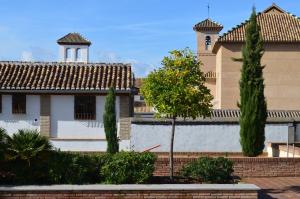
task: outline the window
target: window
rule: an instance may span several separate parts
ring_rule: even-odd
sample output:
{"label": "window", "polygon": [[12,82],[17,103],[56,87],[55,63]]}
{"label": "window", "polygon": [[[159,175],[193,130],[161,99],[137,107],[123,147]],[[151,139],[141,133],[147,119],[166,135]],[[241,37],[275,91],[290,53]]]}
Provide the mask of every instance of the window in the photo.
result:
{"label": "window", "polygon": [[210,36],[206,36],[205,39],[205,49],[208,50],[210,49],[211,45],[211,37]]}
{"label": "window", "polygon": [[71,57],[71,49],[70,48],[66,48],[66,59],[70,59]]}
{"label": "window", "polygon": [[96,96],[75,96],[74,111],[74,115],[75,119],[88,120],[92,120],[96,119]]}
{"label": "window", "polygon": [[76,49],[76,55],[75,53],[76,57],[75,55],[76,59],[77,60],[81,60],[81,49],[79,48]]}
{"label": "window", "polygon": [[22,94],[14,94],[16,95],[12,95],[12,113],[15,114],[26,114],[26,95]]}

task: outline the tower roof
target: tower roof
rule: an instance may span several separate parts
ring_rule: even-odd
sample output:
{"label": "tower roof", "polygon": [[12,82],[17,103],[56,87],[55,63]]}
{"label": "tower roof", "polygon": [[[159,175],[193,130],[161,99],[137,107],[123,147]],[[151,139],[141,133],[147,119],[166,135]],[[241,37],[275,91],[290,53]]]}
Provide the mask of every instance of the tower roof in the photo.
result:
{"label": "tower roof", "polygon": [[91,44],[92,43],[81,35],[82,34],[76,33],[70,33],[57,40],[58,45],[59,44],[68,45],[86,45],[90,46]]}
{"label": "tower roof", "polygon": [[218,32],[222,30],[223,28],[223,26],[217,22],[213,21],[209,18],[206,19],[196,24],[193,28],[193,30],[198,31],[218,31]]}

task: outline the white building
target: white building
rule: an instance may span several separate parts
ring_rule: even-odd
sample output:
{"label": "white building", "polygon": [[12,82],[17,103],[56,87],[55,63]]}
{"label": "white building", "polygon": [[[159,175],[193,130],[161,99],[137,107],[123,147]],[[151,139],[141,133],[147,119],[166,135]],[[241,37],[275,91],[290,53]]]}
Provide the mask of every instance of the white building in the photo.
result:
{"label": "white building", "polygon": [[76,33],[71,33],[58,40],[60,47],[60,62],[14,62],[0,61],[0,104],[1,108],[0,117],[0,127],[5,128],[10,135],[21,129],[36,129],[46,136],[50,138],[54,146],[62,150],[79,151],[106,151],[106,142],[103,123],[103,116],[106,93],[110,87],[114,87],[116,91],[116,108],[117,116],[118,134],[121,140],[120,145],[121,149],[129,149],[128,127],[128,118],[132,113],[132,102],[131,98],[132,78],[131,66],[128,64],[88,63],[88,48],[91,43]]}

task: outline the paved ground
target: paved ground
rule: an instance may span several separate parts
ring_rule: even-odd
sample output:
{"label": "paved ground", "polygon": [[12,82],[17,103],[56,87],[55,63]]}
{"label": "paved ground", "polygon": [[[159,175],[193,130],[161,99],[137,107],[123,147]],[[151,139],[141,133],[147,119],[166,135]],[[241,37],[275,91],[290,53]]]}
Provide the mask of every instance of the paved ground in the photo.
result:
{"label": "paved ground", "polygon": [[267,178],[248,178],[241,180],[244,182],[255,184],[261,188],[262,189],[263,189],[261,193],[261,198],[266,199],[273,199],[271,198],[280,199],[300,199],[300,177],[271,177]]}

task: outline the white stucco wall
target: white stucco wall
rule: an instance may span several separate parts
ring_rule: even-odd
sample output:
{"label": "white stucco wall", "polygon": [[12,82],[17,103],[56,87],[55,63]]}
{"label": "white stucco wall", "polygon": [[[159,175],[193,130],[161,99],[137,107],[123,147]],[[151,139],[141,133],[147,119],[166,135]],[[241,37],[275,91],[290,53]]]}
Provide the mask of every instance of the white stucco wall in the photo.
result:
{"label": "white stucco wall", "polygon": [[[74,95],[51,95],[51,137],[61,139],[105,139],[104,127],[103,122],[103,117],[105,100],[105,96],[96,96],[96,120],[74,120]],[[117,122],[119,127],[119,97],[116,97],[116,108]]]}
{"label": "white stucco wall", "polygon": [[[174,144],[174,151],[181,152],[241,152],[241,148],[239,140],[240,139],[239,132],[239,124],[215,124],[195,125],[179,125],[176,127]],[[171,125],[160,125],[138,124],[131,124],[131,149],[137,151],[142,151],[156,145],[161,145],[160,147],[153,150],[154,151],[159,151],[164,152],[169,151],[171,130]],[[286,142],[288,133],[288,124],[267,124],[265,130],[266,134],[266,142]]]}
{"label": "white stucco wall", "polygon": [[12,96],[10,95],[2,95],[2,113],[0,113],[0,127],[4,128],[10,135],[16,132],[20,129],[35,129],[39,130],[40,126],[40,99],[39,95],[27,95],[26,98],[26,114],[12,114]]}
{"label": "white stucco wall", "polygon": [[[85,45],[60,45],[59,48],[59,60],[62,62],[81,62],[88,63],[89,59],[89,46]],[[76,60],[75,53],[76,55],[76,49],[79,48],[81,49],[81,59]],[[68,59],[66,59],[66,49],[69,48],[71,49],[71,57]]]}
{"label": "white stucco wall", "polygon": [[[52,143],[55,148],[59,148],[62,151],[75,151],[96,152],[100,151],[104,152],[106,151],[107,143],[105,140],[51,140]],[[123,140],[119,142],[119,150],[129,151],[130,149],[130,141],[128,140]]]}

